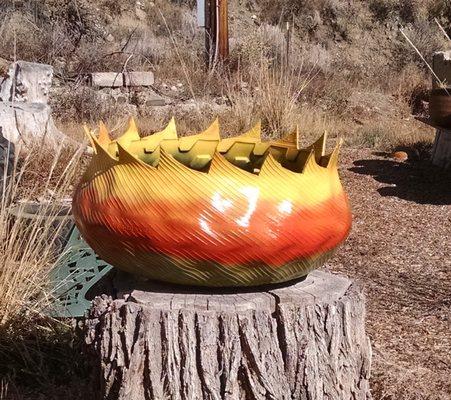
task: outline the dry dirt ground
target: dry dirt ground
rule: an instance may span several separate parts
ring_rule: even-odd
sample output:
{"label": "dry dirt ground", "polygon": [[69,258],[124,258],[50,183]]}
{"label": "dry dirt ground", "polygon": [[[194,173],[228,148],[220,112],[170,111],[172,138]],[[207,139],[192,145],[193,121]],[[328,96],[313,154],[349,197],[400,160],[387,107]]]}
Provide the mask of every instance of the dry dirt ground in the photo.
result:
{"label": "dry dirt ground", "polygon": [[333,271],[346,274],[360,283],[367,295],[367,330],[372,342],[373,354],[373,380],[372,385],[375,399],[442,399],[451,399],[451,174],[443,174],[431,167],[428,161],[418,159],[411,162],[400,163],[381,154],[377,155],[368,150],[345,149],[341,163],[341,177],[350,197],[354,218],[352,234],[327,267]]}
{"label": "dry dirt ground", "polygon": [[[336,273],[348,275],[362,286],[367,296],[367,331],[373,344],[372,388],[374,400],[451,400],[451,174],[443,174],[431,167],[429,162],[421,157],[411,162],[397,162],[381,154],[375,155],[371,150],[345,148],[342,155],[340,172],[343,183],[349,195],[354,217],[353,228],[349,238],[326,267]],[[8,400],[66,399],[73,400],[92,398],[86,370],[86,374],[74,375],[57,385],[30,392],[18,381],[10,385]]]}

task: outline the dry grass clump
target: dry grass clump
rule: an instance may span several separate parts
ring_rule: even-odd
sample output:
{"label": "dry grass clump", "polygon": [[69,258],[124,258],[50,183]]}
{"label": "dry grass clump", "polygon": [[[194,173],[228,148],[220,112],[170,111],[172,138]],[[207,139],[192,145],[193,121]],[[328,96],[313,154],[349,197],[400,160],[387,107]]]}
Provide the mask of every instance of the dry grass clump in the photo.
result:
{"label": "dry grass clump", "polygon": [[[46,269],[54,260],[55,255],[51,245],[59,234],[62,227],[55,223],[62,203],[71,191],[74,177],[76,173],[81,152],[76,150],[68,161],[67,156],[61,147],[53,154],[36,146],[27,152],[26,157],[16,163],[13,171],[9,171],[10,176],[2,189],[0,208],[0,328],[6,326],[12,321],[16,320],[24,311],[31,312],[41,310],[47,299],[43,297],[45,281],[41,278]],[[42,205],[42,215],[32,220],[26,220],[11,213],[12,208],[16,208],[16,214],[20,215],[24,212],[26,204],[22,201],[35,201],[39,199],[46,199]],[[5,183],[7,178],[5,169]]]}
{"label": "dry grass clump", "polygon": [[412,131],[410,127],[404,126],[396,121],[384,121],[371,125],[369,124],[362,127],[355,132],[356,133],[347,139],[347,144],[348,144],[354,147],[362,147],[383,149],[385,150],[402,145],[407,145],[421,140],[422,136],[418,131]]}
{"label": "dry grass clump", "polygon": [[122,94],[118,88],[118,97],[116,98],[107,93],[85,86],[72,86],[70,90],[60,91],[52,96],[51,103],[53,113],[58,116],[58,121],[64,124],[76,123],[80,125],[86,122],[92,122],[101,120],[124,119],[135,112],[134,106],[131,102],[132,98],[132,94],[125,92]]}
{"label": "dry grass clump", "polygon": [[[66,219],[58,215],[63,207],[68,205],[68,196],[72,191],[71,186],[78,171],[82,149],[71,150],[61,147],[55,149],[47,148],[38,143],[29,147],[26,155],[22,152],[12,171],[5,171],[1,190],[0,213],[0,386],[2,390],[0,397],[6,399],[23,398],[18,392],[17,384],[23,389],[48,385],[65,384],[64,380],[77,368],[76,350],[71,349],[71,344],[75,339],[72,329],[64,324],[52,320],[43,313],[51,298],[47,284],[47,274],[58,256],[57,249],[58,240],[67,223]],[[31,219],[23,216],[26,205],[23,200],[34,201],[40,199],[41,206],[40,213]]]}
{"label": "dry grass clump", "polygon": [[[323,112],[317,111],[304,101],[304,92],[315,75],[315,70],[304,71],[302,67],[298,69],[284,69],[268,66],[266,62],[254,62],[252,70],[247,69],[246,74],[242,74],[240,70],[234,72],[218,69],[211,79],[222,79],[223,87],[218,89],[222,95],[218,98],[205,96],[172,106],[159,107],[141,111],[141,115],[137,121],[142,134],[147,135],[162,129],[173,115],[176,119],[178,131],[180,135],[196,133],[203,130],[211,123],[214,118],[219,117],[223,136],[236,136],[248,130],[258,121],[262,122],[263,134],[268,139],[279,138],[293,131],[298,124],[302,135],[309,139],[322,134],[324,130],[337,131],[336,126],[330,123],[335,119],[326,117]],[[122,131],[126,118],[118,119],[111,118],[108,122],[108,126],[113,127],[113,131]]]}
{"label": "dry grass clump", "polygon": [[263,63],[255,64],[253,69],[247,73],[247,79],[239,73],[230,76],[227,82],[226,95],[231,107],[225,112],[224,117],[234,125],[229,127],[233,131],[242,131],[254,124],[256,119],[261,119],[264,132],[268,138],[277,138],[292,131],[297,123],[301,122],[299,116],[302,109],[301,101],[301,95],[311,80],[315,72],[311,71],[306,73],[301,69],[274,69]]}

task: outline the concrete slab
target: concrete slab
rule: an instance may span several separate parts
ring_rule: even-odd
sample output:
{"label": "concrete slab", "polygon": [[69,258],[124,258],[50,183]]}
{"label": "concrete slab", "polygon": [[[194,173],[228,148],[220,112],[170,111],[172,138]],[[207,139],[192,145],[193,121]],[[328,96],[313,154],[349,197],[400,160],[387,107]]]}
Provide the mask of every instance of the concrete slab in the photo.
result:
{"label": "concrete slab", "polygon": [[122,73],[112,72],[97,72],[91,73],[90,80],[92,86],[101,87],[109,87],[113,88],[122,87],[124,83],[124,78]]}
{"label": "concrete slab", "polygon": [[134,71],[132,72],[125,72],[124,75],[124,84],[126,87],[133,86],[150,86],[154,84],[154,75],[153,73],[149,71],[145,72],[139,71]]}

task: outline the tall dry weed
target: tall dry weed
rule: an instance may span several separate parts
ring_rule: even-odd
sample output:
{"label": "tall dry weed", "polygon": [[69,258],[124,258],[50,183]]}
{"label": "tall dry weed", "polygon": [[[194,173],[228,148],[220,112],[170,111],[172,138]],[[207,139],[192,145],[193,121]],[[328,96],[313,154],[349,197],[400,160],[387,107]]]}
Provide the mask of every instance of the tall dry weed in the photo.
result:
{"label": "tall dry weed", "polygon": [[[25,157],[16,161],[12,171],[5,169],[0,207],[0,329],[24,313],[39,312],[46,299],[38,294],[44,293],[43,287],[45,283],[43,276],[55,257],[52,244],[59,235],[62,227],[57,224],[58,213],[67,199],[77,171],[82,150],[80,148],[68,156],[63,143],[55,151],[39,148],[35,144],[28,148]],[[35,201],[40,198],[40,213],[34,219],[25,219],[27,201]]]}
{"label": "tall dry weed", "polygon": [[[47,276],[58,255],[58,240],[67,224],[66,217],[62,217],[60,212],[67,203],[74,179],[78,174],[82,148],[69,151],[63,144],[56,150],[30,144],[25,155],[20,157],[10,171],[5,170],[0,201],[0,386],[3,398],[10,398],[14,387],[19,383],[23,386],[48,384],[55,377],[63,377],[73,369],[69,366],[77,363],[74,357],[73,361],[66,360],[70,344],[74,340],[73,331],[63,323],[58,323],[45,315],[44,311],[52,298],[47,284]],[[39,214],[31,218],[26,215],[29,211],[27,201],[40,200]]]}
{"label": "tall dry weed", "polygon": [[226,82],[226,94],[231,106],[227,112],[234,123],[236,132],[248,128],[260,118],[265,133],[268,138],[277,138],[293,130],[302,112],[301,95],[310,82],[315,73],[313,69],[305,71],[301,67],[295,69],[275,68],[263,62],[254,65],[252,71],[243,76],[239,71],[229,76]]}

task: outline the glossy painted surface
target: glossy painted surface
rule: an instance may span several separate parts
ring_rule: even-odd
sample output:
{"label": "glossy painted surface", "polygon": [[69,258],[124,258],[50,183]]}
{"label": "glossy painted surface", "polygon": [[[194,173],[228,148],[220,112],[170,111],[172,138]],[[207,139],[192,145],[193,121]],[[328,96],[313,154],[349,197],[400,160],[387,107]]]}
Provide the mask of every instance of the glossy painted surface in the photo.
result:
{"label": "glossy painted surface", "polygon": [[[76,222],[84,238],[102,258],[116,267],[156,279],[186,284],[221,286],[250,285],[279,282],[302,276],[321,264],[346,237],[352,224],[348,202],[339,180],[337,169],[338,146],[330,156],[324,156],[324,137],[307,150],[300,150],[291,142],[261,143],[255,128],[245,135],[233,139],[219,140],[218,127],[215,122],[206,132],[184,142],[185,146],[168,146],[166,142],[174,142],[172,132],[156,134],[152,152],[145,148],[152,139],[121,141],[110,143],[100,135],[99,141],[92,137],[96,153],[74,196],[73,209]],[[121,146],[132,148],[133,154]],[[133,123],[129,131],[135,129]]]}

